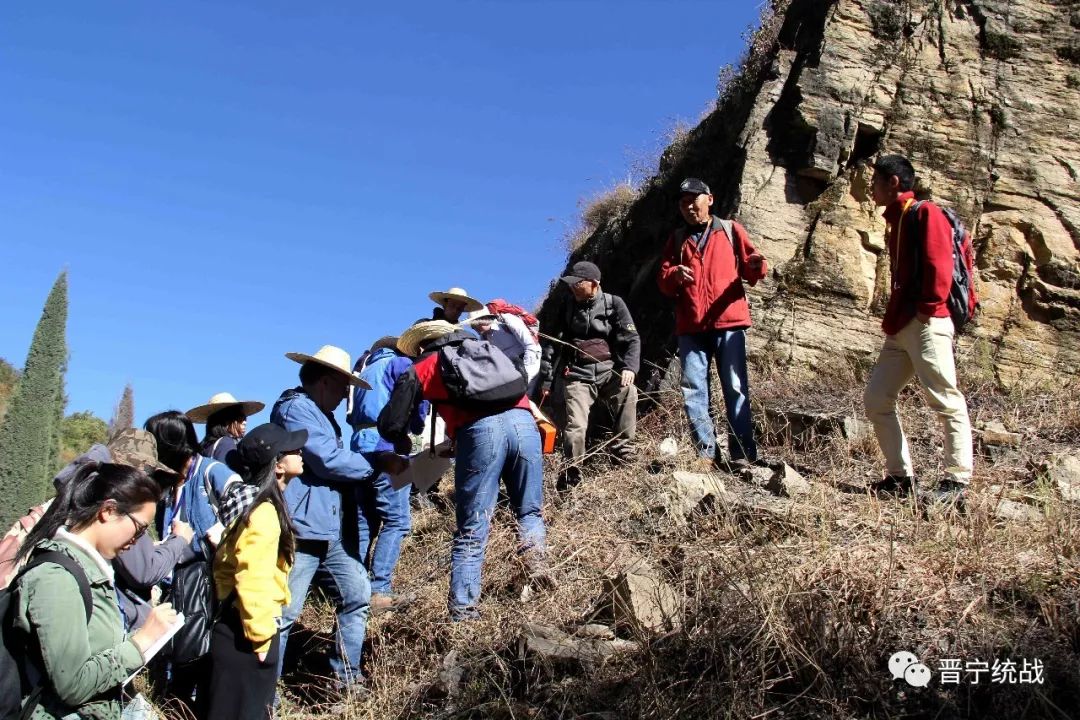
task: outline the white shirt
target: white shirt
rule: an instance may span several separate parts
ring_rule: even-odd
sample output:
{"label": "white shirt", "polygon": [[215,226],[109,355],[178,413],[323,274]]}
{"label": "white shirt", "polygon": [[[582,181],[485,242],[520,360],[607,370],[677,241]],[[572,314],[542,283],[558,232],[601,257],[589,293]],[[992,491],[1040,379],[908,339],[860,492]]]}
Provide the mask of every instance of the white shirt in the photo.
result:
{"label": "white shirt", "polygon": [[93,546],[80,536],[70,533],[66,528],[62,527],[56,531],[55,539],[60,540],[77,547],[87,553],[90,557],[99,567],[110,581],[114,581],[114,571],[111,563],[106,560]]}
{"label": "white shirt", "polygon": [[521,318],[512,314],[504,313],[496,316],[488,331],[483,333],[483,337],[501,350],[513,360],[519,360],[523,363],[530,385],[539,372],[541,361],[541,347]]}

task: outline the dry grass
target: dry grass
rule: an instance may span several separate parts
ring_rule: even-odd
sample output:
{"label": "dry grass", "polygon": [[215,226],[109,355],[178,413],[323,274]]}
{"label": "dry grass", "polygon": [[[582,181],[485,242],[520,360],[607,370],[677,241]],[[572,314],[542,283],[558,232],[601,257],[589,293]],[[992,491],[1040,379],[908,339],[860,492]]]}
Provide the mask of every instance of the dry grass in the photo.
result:
{"label": "dry grass", "polygon": [[[684,525],[656,512],[657,498],[682,460],[660,469],[654,461],[661,438],[675,435],[685,447],[685,428],[675,397],[641,420],[640,460],[632,467],[614,468],[597,458],[585,483],[563,502],[553,493],[554,464],[547,479],[545,512],[557,589],[522,603],[523,569],[515,558],[512,518],[500,509],[486,557],[482,622],[450,624],[445,610],[452,519],[434,512],[419,515],[395,577],[397,588],[419,596],[410,611],[378,618],[371,624],[367,670],[372,680],[372,696],[338,716],[360,718],[892,718],[937,717],[1065,718],[1074,716],[1079,697],[1080,511],[1059,500],[1032,469],[1046,454],[1075,446],[1080,437],[1080,388],[1002,392],[966,386],[975,422],[996,418],[1025,436],[1021,446],[979,462],[970,510],[965,517],[924,517],[910,501],[880,501],[857,489],[880,472],[874,439],[824,433],[794,445],[775,444],[784,433],[762,427],[763,453],[798,466],[813,483],[813,494],[782,516],[722,505]],[[521,624],[532,621],[569,628],[595,618],[602,580],[635,556],[649,557],[682,598],[681,627],[667,634],[639,637],[641,650],[590,666],[536,661],[518,651]],[[911,650],[936,673],[940,659],[1040,658],[1046,670],[1043,685],[967,684],[916,689],[892,680],[884,664],[893,651]],[[857,366],[838,366],[797,381],[777,369],[753,374],[756,413],[811,407],[858,409],[864,380]],[[916,392],[908,391],[900,404],[917,464],[931,478],[939,469],[941,432]],[[1029,526],[1005,525],[991,514],[992,498],[1004,495],[1042,508],[1045,520]],[[301,621],[317,631],[312,646],[325,653],[333,620],[329,604],[313,603]],[[443,660],[453,650],[465,672],[459,695],[447,697],[436,686]],[[324,706],[289,698],[280,718],[329,717]]]}

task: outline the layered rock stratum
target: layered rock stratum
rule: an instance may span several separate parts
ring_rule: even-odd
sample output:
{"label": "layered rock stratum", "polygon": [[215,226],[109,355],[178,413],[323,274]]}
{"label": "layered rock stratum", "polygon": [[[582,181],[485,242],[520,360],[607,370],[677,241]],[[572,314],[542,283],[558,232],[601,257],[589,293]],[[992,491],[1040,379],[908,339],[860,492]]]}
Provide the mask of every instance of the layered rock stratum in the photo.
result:
{"label": "layered rock stratum", "polygon": [[[571,260],[592,259],[603,268],[605,288],[628,298],[644,338],[648,363],[660,377],[670,361],[673,324],[671,305],[656,289],[655,274],[666,233],[679,221],[675,207],[678,181],[689,175],[703,177],[715,190],[717,212],[742,221],[774,270],[751,292],[755,327],[750,337],[753,354],[810,369],[841,356],[868,365],[881,343],[880,319],[889,285],[889,265],[880,210],[869,201],[867,160],[884,151],[909,156],[919,173],[918,195],[955,208],[972,232],[977,254],[977,285],[982,305],[977,322],[958,338],[958,359],[1007,387],[1021,381],[1080,375],[1080,2],[1061,0],[793,0],[776,2],[753,39],[740,75],[724,83],[715,109],[663,154],[658,174],[642,186],[632,204],[604,219],[572,254]],[[541,315],[556,312],[555,302],[547,301]]]}

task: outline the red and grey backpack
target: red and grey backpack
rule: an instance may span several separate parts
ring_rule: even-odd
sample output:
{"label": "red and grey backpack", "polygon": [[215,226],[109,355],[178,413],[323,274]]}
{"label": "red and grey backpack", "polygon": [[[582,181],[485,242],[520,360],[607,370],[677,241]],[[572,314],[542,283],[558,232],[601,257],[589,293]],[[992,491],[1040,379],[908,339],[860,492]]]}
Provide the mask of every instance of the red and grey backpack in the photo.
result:
{"label": "red and grey backpack", "polygon": [[[974,252],[971,234],[966,228],[963,222],[952,208],[939,206],[952,227],[952,255],[953,261],[952,282],[946,303],[956,331],[961,331],[977,312],[979,305],[978,295],[974,283]],[[926,201],[920,201],[911,205],[910,210],[916,212]],[[921,258],[917,267],[921,269]]]}
{"label": "red and grey backpack", "polygon": [[539,342],[539,322],[535,315],[534,315],[518,305],[512,304],[501,298],[496,298],[486,304],[488,311],[495,315],[508,314],[517,316],[521,319],[536,341]]}

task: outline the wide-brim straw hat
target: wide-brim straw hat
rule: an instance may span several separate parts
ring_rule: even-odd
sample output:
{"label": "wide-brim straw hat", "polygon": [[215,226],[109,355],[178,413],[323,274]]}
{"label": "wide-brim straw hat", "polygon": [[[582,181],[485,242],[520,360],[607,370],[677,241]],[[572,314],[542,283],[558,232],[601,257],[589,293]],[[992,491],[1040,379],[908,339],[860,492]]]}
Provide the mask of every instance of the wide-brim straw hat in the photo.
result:
{"label": "wide-brim straw hat", "polygon": [[212,396],[207,403],[188,410],[185,414],[193,423],[205,423],[211,415],[219,411],[232,406],[240,406],[244,416],[252,416],[265,408],[265,404],[257,401],[240,401],[228,392],[222,392]]}
{"label": "wide-brim straw hat", "polygon": [[457,287],[453,287],[446,291],[436,291],[429,294],[429,298],[439,306],[444,307],[447,300],[452,299],[465,303],[465,311],[474,312],[484,307],[483,303],[469,296],[466,290]]}
{"label": "wide-brim straw hat", "polygon": [[404,332],[398,339],[397,349],[409,357],[417,357],[421,345],[432,340],[440,338],[457,331],[460,327],[443,320],[430,320],[417,323]]}
{"label": "wide-brim straw hat", "polygon": [[371,389],[369,384],[353,373],[351,358],[348,352],[335,346],[325,345],[313,355],[297,352],[286,353],[285,356],[292,361],[302,364],[309,362],[313,362],[337,371],[346,377],[349,383],[367,389]]}

